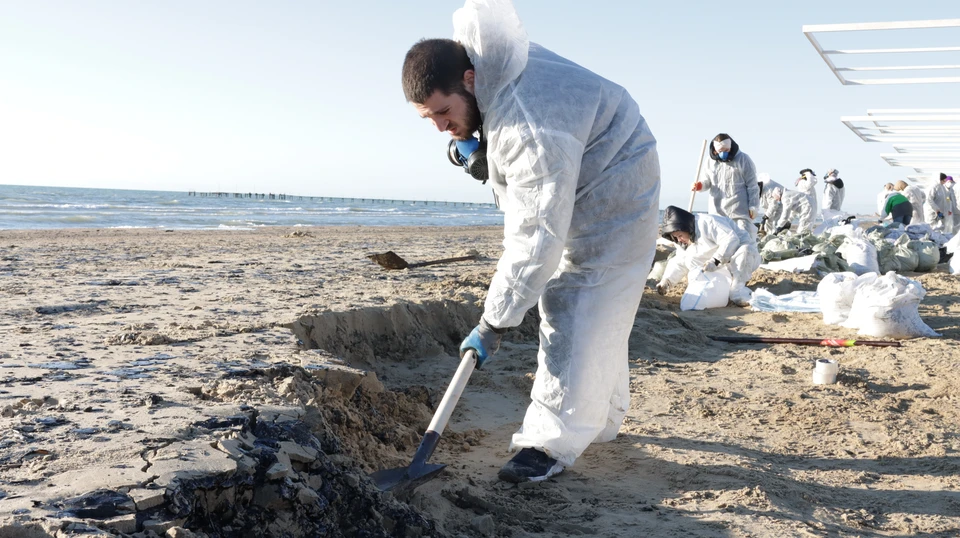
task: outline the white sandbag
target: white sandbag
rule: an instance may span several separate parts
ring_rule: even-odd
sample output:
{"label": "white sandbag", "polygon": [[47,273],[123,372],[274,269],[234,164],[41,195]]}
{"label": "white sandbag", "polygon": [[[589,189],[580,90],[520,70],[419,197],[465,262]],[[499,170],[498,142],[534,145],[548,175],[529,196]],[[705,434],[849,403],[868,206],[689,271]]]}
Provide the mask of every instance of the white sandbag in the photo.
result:
{"label": "white sandbag", "polygon": [[842,325],[845,327],[858,329],[858,335],[866,336],[896,338],[932,337],[940,335],[923,322],[918,313],[918,305],[926,293],[921,284],[914,280],[890,272],[870,282],[857,287],[848,318]]}
{"label": "white sandbag", "polygon": [[874,245],[867,240],[859,237],[847,237],[837,249],[836,253],[841,255],[849,265],[851,270],[859,275],[871,272],[879,273],[879,266],[877,256],[877,251]]}
{"label": "white sandbag", "polygon": [[825,275],[818,285],[817,294],[820,299],[820,305],[824,323],[830,325],[840,325],[848,318],[855,295],[856,289],[860,286],[874,282],[878,277],[878,273],[869,273],[859,276],[852,272],[841,272]]}
{"label": "white sandbag", "polygon": [[[822,212],[822,222],[813,229],[813,234],[818,236],[830,229],[837,226],[842,226],[841,222],[853,215],[849,213],[839,210],[824,209]],[[859,226],[859,222],[855,219],[853,219],[854,227]]]}
{"label": "white sandbag", "polygon": [[732,277],[727,269],[723,268],[717,271],[703,272],[698,269],[690,271],[687,276],[688,284],[680,302],[680,309],[683,311],[725,307],[728,302]]}
{"label": "white sandbag", "polygon": [[939,230],[936,230],[931,227],[929,223],[919,223],[917,224],[911,224],[905,228],[906,233],[913,239],[927,239],[937,244],[938,248],[945,245],[951,237],[944,234]]}
{"label": "white sandbag", "polygon": [[948,253],[956,253],[960,248],[960,232],[952,238],[943,245]]}
{"label": "white sandbag", "polygon": [[829,228],[824,232],[825,235],[831,238],[838,236],[853,237],[862,237],[862,231],[859,226],[859,222],[855,220],[855,221],[844,225],[840,225]]}
{"label": "white sandbag", "polygon": [[949,262],[949,272],[952,274],[960,273],[960,254],[957,253],[960,251],[960,232],[944,244],[944,247],[948,253],[953,254]]}

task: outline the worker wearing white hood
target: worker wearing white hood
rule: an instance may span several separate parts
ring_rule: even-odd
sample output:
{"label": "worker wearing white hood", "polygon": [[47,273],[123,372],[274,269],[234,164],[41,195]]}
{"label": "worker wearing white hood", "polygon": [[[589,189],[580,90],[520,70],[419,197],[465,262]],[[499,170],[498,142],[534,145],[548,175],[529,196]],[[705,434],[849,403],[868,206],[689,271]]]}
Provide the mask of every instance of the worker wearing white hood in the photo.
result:
{"label": "worker wearing white hood", "polygon": [[[461,344],[461,355],[471,348],[477,352],[479,365],[497,350],[502,330],[520,325],[528,309],[538,303],[541,318],[539,364],[523,424],[512,439],[511,449],[521,449],[499,472],[500,479],[515,482],[544,480],[572,464],[591,443],[614,440],[630,403],[628,341],[655,250],[657,236],[660,176],[656,142],[631,95],[622,87],[530,41],[510,0],[470,0],[454,14],[454,40],[422,40],[409,50],[403,66],[404,93],[420,115],[457,140],[457,153],[473,176],[476,169],[485,169],[504,213],[504,250],[491,281],[480,323]],[[478,130],[481,135],[478,146],[486,145],[485,165],[459,151]]]}
{"label": "worker wearing white hood", "polygon": [[825,214],[827,210],[836,211],[841,211],[845,195],[845,189],[843,180],[839,176],[838,170],[834,169],[829,169],[824,179],[824,192],[823,209]]}
{"label": "worker wearing white hood", "polygon": [[797,191],[807,196],[814,218],[819,212],[819,208],[816,191],[817,176],[809,167],[800,171],[800,177],[795,180],[795,186]]}
{"label": "worker wearing white hood", "polygon": [[731,219],[737,227],[756,238],[757,230],[753,223],[760,206],[760,197],[755,164],[747,154],[741,151],[738,144],[726,133],[721,133],[715,136],[708,150],[710,159],[704,164],[703,179],[692,184],[691,191],[706,191],[710,197],[708,208],[709,214],[725,216]]}

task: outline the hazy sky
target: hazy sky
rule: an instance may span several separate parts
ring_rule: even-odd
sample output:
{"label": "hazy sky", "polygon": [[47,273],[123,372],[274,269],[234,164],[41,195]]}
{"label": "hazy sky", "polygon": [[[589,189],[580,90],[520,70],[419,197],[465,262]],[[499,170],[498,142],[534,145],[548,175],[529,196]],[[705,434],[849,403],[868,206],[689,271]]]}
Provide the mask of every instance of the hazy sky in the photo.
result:
{"label": "hazy sky", "polygon": [[[165,190],[284,192],[292,194],[491,202],[491,192],[448,163],[445,152],[448,135],[436,132],[403,98],[399,75],[405,51],[419,38],[452,36],[452,13],[462,2],[437,0],[353,2],[160,1],[0,1],[0,183]],[[514,0],[531,39],[629,89],[659,142],[663,186],[660,205],[686,205],[702,139],[727,131],[772,178],[791,185],[800,168],[811,167],[821,177],[828,168],[838,168],[848,187],[846,208],[869,210],[882,183],[903,178],[909,170],[889,167],[878,155],[890,146],[863,143],[838,121],[841,115],[863,115],[868,108],[960,108],[960,84],[892,86],[841,86],[800,31],[805,24],[960,18],[958,0],[911,2],[906,1],[700,2]],[[889,37],[901,45],[959,45],[960,33],[953,31],[893,32],[821,37],[823,46],[890,46]],[[952,53],[942,53],[929,63],[960,63]]]}

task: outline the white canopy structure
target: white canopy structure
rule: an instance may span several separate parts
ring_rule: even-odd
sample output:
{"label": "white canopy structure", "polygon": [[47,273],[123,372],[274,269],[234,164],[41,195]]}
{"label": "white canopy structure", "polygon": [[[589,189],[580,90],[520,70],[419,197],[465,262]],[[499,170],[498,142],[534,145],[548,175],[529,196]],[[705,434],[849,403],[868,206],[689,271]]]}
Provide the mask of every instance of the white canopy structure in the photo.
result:
{"label": "white canopy structure", "polygon": [[[843,85],[878,85],[960,83],[960,42],[960,19],[815,25],[803,25],[803,32],[830,69]],[[941,172],[960,178],[960,108],[945,109],[870,109],[865,116],[841,116],[842,123],[864,141],[890,144],[894,152],[880,153],[881,158],[890,165],[913,169],[917,174],[906,176],[916,181],[938,176]],[[815,34],[863,32],[884,32],[879,35],[880,42],[887,43],[895,37],[886,30],[910,30],[915,43],[917,37],[930,36],[926,46],[902,46],[871,48],[840,48],[824,49]],[[926,63],[917,59],[945,55],[956,57],[958,61],[951,63]],[[869,65],[853,66],[847,65],[846,60],[870,58]],[[919,73],[952,72],[953,76],[926,76]],[[863,78],[847,78],[848,73],[864,74]],[[876,77],[876,73],[882,73],[889,78]],[[909,58],[915,61],[896,61],[903,58]],[[895,61],[900,65],[887,65]],[[937,31],[936,37],[929,33]]]}
{"label": "white canopy structure", "polygon": [[[834,49],[824,49],[814,34],[836,32],[851,32],[897,30],[922,30],[952,28],[960,28],[960,19],[935,20],[871,23],[804,25],[802,31],[840,82],[845,85],[960,83],[960,76],[913,76],[909,72],[926,71],[960,70],[960,63],[928,64],[905,61],[898,65],[848,66],[837,66],[833,58],[866,57],[883,59],[902,56],[907,58],[928,57],[937,53],[960,53],[960,37],[945,36],[957,40],[945,46],[866,48]],[[849,72],[856,73],[884,72],[889,74],[892,78],[867,78],[849,79],[844,74]]]}

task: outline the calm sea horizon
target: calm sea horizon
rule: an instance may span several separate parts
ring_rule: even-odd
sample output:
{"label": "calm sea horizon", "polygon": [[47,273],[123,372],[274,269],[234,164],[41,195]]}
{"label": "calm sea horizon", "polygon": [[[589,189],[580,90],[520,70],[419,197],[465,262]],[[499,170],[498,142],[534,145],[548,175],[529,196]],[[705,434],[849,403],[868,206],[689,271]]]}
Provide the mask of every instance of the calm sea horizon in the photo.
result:
{"label": "calm sea horizon", "polygon": [[220,196],[182,191],[163,191],[0,185],[0,229],[113,228],[216,229],[250,229],[267,226],[454,226],[503,225],[502,213],[492,204],[430,201],[316,197],[262,193],[243,193],[242,198],[227,192]]}

